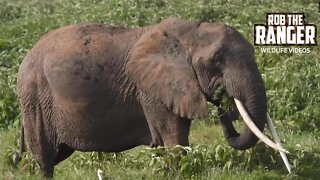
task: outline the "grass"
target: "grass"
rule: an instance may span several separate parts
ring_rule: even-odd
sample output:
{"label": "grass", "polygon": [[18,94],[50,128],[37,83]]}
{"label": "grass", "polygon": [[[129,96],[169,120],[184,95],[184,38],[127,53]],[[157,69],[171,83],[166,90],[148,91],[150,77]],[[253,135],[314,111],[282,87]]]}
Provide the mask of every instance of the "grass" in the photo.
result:
{"label": "grass", "polygon": [[[276,127],[285,146],[291,153],[288,158],[293,166],[293,173],[288,175],[278,153],[260,143],[252,149],[243,152],[233,150],[228,146],[223,138],[222,131],[214,115],[205,120],[193,121],[190,139],[192,149],[187,149],[187,155],[182,156],[178,147],[170,152],[165,153],[158,149],[148,150],[143,147],[138,147],[131,150],[116,154],[98,153],[83,153],[77,152],[70,158],[56,166],[55,179],[94,179],[98,168],[104,171],[104,179],[257,179],[317,179],[317,172],[320,165],[320,131],[316,128],[320,127],[320,63],[319,56],[320,50],[318,46],[311,48],[311,54],[263,54],[257,46],[256,53],[257,63],[266,84],[270,116],[275,120]],[[84,22],[96,22],[133,27],[142,26],[157,23],[166,18],[172,16],[203,21],[216,21],[225,23],[234,27],[246,37],[249,41],[253,43],[253,24],[265,23],[265,13],[272,12],[304,12],[308,23],[320,25],[319,13],[316,1],[302,0],[297,0],[293,2],[271,0],[267,2],[253,0],[235,1],[215,0],[217,1],[201,0],[197,1],[187,0],[95,0],[91,1],[79,0],[55,0],[51,1],[31,0],[0,0],[0,172],[0,179],[40,179],[38,167],[27,152],[17,168],[13,165],[14,152],[18,149],[17,145],[20,116],[15,89],[16,75],[20,63],[27,52],[43,34],[53,29],[70,24]],[[212,115],[216,110],[212,108]]]}

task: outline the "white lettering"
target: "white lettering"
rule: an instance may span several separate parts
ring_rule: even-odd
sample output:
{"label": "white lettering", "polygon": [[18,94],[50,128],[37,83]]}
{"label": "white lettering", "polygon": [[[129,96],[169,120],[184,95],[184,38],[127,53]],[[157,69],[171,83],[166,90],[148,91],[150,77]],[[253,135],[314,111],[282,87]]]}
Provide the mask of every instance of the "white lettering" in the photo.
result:
{"label": "white lettering", "polygon": [[292,15],[290,14],[287,15],[288,21],[288,25],[292,25]]}
{"label": "white lettering", "polygon": [[284,53],[293,53],[306,54],[311,52],[310,48],[274,48],[276,47],[269,48],[269,47],[267,48],[263,47],[265,48],[260,48],[260,51],[263,53],[277,53],[275,54]]}
{"label": "white lettering", "polygon": [[273,19],[274,15],[268,15],[268,23],[266,24],[271,25],[275,25],[273,23]]}
{"label": "white lettering", "polygon": [[298,25],[298,20],[299,22],[298,16],[294,15],[292,17],[292,25]]}
{"label": "white lettering", "polygon": [[304,24],[303,19],[303,15],[299,14],[301,15],[297,15],[298,17],[298,21],[297,25],[299,26],[303,26]]}
{"label": "white lettering", "polygon": [[286,44],[286,26],[278,26],[277,29],[277,44]]}
{"label": "white lettering", "polygon": [[287,44],[295,44],[296,42],[296,37],[294,31],[294,26],[288,26],[287,29]]}
{"label": "white lettering", "polygon": [[316,39],[315,41],[316,35],[315,31],[316,27],[314,26],[309,26],[311,25],[305,27],[305,42],[306,44],[310,44],[315,45],[316,43]]}
{"label": "white lettering", "polygon": [[255,26],[256,29],[255,30],[256,33],[255,36],[256,37],[255,42],[257,44],[265,44],[266,29],[265,26]]}
{"label": "white lettering", "polygon": [[273,26],[269,26],[266,39],[266,44],[276,44],[276,41],[275,34]]}
{"label": "white lettering", "polygon": [[273,24],[276,25],[280,25],[280,24],[279,21],[280,23],[280,19],[279,15],[274,15],[274,20]]}
{"label": "white lettering", "polygon": [[273,25],[279,26],[280,25],[285,25],[285,20],[286,16],[284,15],[279,14],[275,14],[273,18]]}
{"label": "white lettering", "polygon": [[280,15],[280,20],[279,24],[282,26],[285,26],[286,24],[286,16],[284,15]]}
{"label": "white lettering", "polygon": [[[295,13],[284,13],[282,14],[267,14],[267,20],[266,25],[255,25],[255,34],[254,38],[255,45],[316,45],[317,43],[316,39],[317,35],[316,25],[312,24],[305,24],[304,19],[304,13],[299,14]],[[287,49],[290,51],[301,51],[298,49]],[[283,49],[278,50],[282,53]]]}
{"label": "white lettering", "polygon": [[300,45],[304,44],[305,40],[304,42],[304,35],[303,30],[304,32],[304,26],[297,26],[296,32],[297,38],[297,42],[295,43]]}
{"label": "white lettering", "polygon": [[267,53],[267,48],[260,48],[261,52],[263,53]]}

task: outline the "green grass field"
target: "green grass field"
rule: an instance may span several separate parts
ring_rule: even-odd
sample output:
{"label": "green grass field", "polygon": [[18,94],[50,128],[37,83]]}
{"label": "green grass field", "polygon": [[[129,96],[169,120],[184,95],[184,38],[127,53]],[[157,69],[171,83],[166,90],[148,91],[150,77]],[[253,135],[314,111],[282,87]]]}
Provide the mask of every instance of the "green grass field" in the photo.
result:
{"label": "green grass field", "polygon": [[[187,155],[182,156],[178,147],[167,153],[160,149],[149,150],[144,147],[140,147],[121,153],[85,153],[77,152],[55,168],[55,179],[97,179],[96,171],[100,168],[103,172],[104,179],[273,179],[319,179],[320,156],[320,120],[320,47],[310,47],[311,52],[307,54],[269,54],[261,53],[258,46],[256,52],[257,63],[264,79],[267,90],[269,112],[274,121],[284,145],[292,153],[288,156],[292,167],[292,174],[288,174],[278,153],[261,143],[246,151],[237,151],[230,148],[225,141],[219,124],[215,115],[216,108],[211,108],[212,114],[207,120],[194,120],[190,135],[191,149],[187,149]],[[18,148],[20,117],[16,94],[16,76],[19,65],[25,55],[42,35],[56,28],[70,24],[84,22],[96,22],[133,27],[142,26],[157,23],[166,18],[172,16],[202,21],[213,21],[222,22],[234,27],[253,44],[253,24],[260,24],[265,23],[265,13],[272,12],[304,12],[308,22],[320,26],[320,17],[317,0],[296,0],[290,3],[285,0],[272,0],[268,1],[256,0],[233,1],[221,0],[202,0],[196,1],[184,0],[93,0],[0,0],[0,179],[41,179],[38,166],[27,152],[17,168],[13,165],[14,155]]]}

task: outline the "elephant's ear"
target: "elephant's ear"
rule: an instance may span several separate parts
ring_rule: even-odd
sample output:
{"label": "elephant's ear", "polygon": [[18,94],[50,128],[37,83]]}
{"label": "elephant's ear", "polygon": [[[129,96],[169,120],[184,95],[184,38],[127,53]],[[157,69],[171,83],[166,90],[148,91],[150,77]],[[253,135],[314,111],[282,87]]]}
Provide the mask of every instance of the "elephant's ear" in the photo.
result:
{"label": "elephant's ear", "polygon": [[171,110],[178,116],[190,118],[197,117],[199,118],[206,117],[208,113],[207,108],[207,102],[205,97],[199,86],[195,73],[192,67],[188,62],[190,57],[178,39],[162,30],[152,30],[143,35],[130,52],[129,60],[126,66],[126,71],[129,76],[133,78],[136,83],[137,87],[145,93],[157,99],[160,99]]}

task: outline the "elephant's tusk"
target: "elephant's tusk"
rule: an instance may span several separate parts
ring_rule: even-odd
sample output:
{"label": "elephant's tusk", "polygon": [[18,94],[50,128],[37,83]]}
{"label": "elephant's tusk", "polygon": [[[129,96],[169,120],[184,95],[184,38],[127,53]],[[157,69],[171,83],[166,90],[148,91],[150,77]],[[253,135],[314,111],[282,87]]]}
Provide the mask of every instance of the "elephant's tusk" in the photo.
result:
{"label": "elephant's tusk", "polygon": [[[282,146],[281,141],[280,143],[280,139],[276,131],[272,121],[268,113],[267,114],[267,124],[270,130],[272,135],[275,142],[276,143],[281,146]],[[289,173],[290,175],[291,173],[291,167],[288,161],[287,157],[285,153],[280,151],[280,154]]]}
{"label": "elephant's tusk", "polygon": [[282,152],[289,153],[288,151],[283,148],[278,144],[276,144],[273,142],[266,136],[260,131],[251,119],[249,115],[245,109],[242,103],[242,102],[235,98],[234,99],[234,100],[241,116],[243,117],[243,119],[252,132],[262,141],[267,145],[274,149]]}

